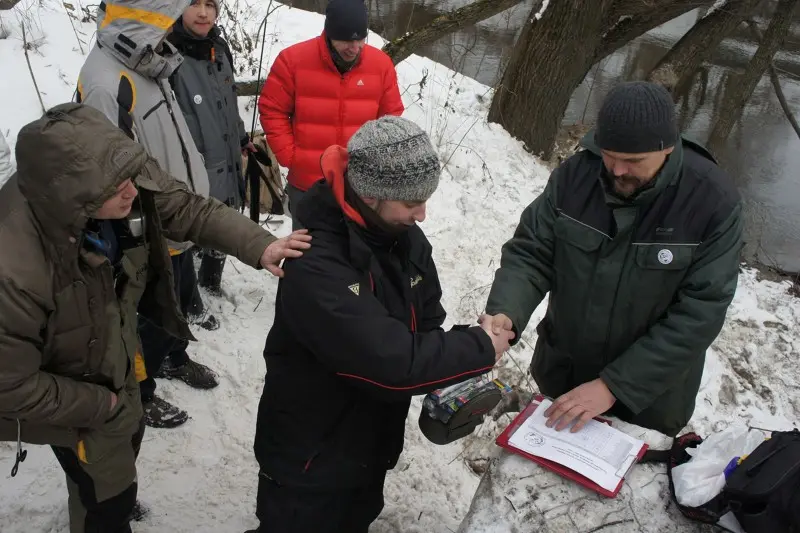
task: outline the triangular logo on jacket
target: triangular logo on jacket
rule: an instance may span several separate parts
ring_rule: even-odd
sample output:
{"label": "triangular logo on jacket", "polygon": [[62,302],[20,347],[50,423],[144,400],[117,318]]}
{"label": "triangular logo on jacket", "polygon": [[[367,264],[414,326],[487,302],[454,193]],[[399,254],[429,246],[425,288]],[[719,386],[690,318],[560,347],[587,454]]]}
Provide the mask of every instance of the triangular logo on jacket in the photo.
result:
{"label": "triangular logo on jacket", "polygon": [[351,285],[348,287],[356,296],[360,295],[360,284],[358,283],[356,283]]}

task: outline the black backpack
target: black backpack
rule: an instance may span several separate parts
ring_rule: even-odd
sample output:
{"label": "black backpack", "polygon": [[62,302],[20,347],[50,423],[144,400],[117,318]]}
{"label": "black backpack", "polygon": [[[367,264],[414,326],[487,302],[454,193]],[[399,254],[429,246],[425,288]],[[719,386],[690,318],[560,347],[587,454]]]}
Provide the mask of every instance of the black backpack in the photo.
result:
{"label": "black backpack", "polygon": [[729,511],[733,512],[745,532],[750,533],[800,533],[800,432],[796,429],[789,432],[775,432],[742,461],[727,479],[725,488],[718,496],[699,507],[687,507],[678,503],[675,494],[672,473],[674,467],[692,459],[686,450],[698,446],[703,440],[696,433],[690,433],[676,438],[671,450],[647,452],[642,462],[666,462],[671,497],[683,515],[693,520],[716,525],[719,519]]}

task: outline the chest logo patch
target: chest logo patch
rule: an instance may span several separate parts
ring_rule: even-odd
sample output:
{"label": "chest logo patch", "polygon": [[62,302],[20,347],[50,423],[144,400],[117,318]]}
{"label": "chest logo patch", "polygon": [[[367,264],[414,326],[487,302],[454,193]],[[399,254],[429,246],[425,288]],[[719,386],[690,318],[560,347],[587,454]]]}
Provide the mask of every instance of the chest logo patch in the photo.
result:
{"label": "chest logo patch", "polygon": [[424,279],[421,275],[418,275],[410,279],[410,284],[411,288],[413,288]]}
{"label": "chest logo patch", "polygon": [[354,283],[356,284],[349,285],[348,288],[351,292],[353,292],[356,296],[360,295],[360,284],[358,283]]}
{"label": "chest logo patch", "polygon": [[357,83],[357,86],[364,86],[364,83],[362,79],[359,79]]}
{"label": "chest logo patch", "polygon": [[202,104],[203,100],[202,96],[198,94],[194,96],[194,103],[198,105]]}
{"label": "chest logo patch", "polygon": [[673,254],[670,250],[666,249],[661,249],[658,253],[657,257],[659,262],[664,265],[670,264],[673,260]]}

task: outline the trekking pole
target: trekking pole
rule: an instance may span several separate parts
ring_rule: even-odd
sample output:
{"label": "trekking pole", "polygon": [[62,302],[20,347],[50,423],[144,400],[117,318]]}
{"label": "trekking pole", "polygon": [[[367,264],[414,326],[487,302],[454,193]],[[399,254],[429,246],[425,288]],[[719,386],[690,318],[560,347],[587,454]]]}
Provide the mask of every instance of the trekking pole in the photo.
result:
{"label": "trekking pole", "polygon": [[[261,179],[259,166],[254,154],[248,153],[248,163],[246,172],[250,186],[250,218],[258,224],[260,216],[260,184]],[[257,38],[260,31],[261,33],[261,47],[257,78],[256,82],[255,101],[253,107],[253,112],[251,124],[250,137],[251,143],[255,138],[255,132],[256,116],[258,109],[258,100],[261,90],[261,79],[266,36],[267,22],[272,10],[273,0],[270,1],[267,7],[267,12],[260,25],[256,33]]]}
{"label": "trekking pole", "polygon": [[273,0],[270,1],[267,7],[267,12],[263,20],[256,33],[256,37],[260,31],[261,33],[261,47],[257,78],[256,83],[256,101],[253,107],[253,112],[251,124],[251,140],[253,140],[255,135],[255,129],[256,117],[258,109],[258,100],[261,90],[261,81],[262,69],[265,45],[267,24],[268,18],[272,12],[272,8]]}

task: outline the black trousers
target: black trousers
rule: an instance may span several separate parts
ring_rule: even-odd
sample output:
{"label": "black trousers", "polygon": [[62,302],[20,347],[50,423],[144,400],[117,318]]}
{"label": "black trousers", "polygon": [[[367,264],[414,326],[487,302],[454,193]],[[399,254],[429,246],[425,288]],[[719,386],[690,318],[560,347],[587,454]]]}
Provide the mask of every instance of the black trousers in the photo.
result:
{"label": "black trousers", "polygon": [[[137,497],[137,484],[135,480],[135,462],[140,450],[145,428],[144,419],[141,419],[138,431],[131,438],[131,448],[114,450],[97,463],[85,464],[80,461],[73,449],[52,446],[55,455],[66,475],[69,495],[70,533],[131,533],[130,523]],[[128,480],[121,484],[122,479]]]}
{"label": "black trousers", "polygon": [[[142,353],[148,377],[140,383],[141,397],[143,402],[151,401],[155,393],[156,383],[153,377],[159,370],[168,355],[173,365],[179,366],[189,361],[186,351],[188,341],[173,336],[154,322],[139,314],[138,329],[142,345]],[[198,304],[199,293],[197,289],[197,278],[191,253],[189,251],[171,257],[175,284],[175,293],[181,312],[186,316],[193,314]]]}
{"label": "black trousers", "polygon": [[384,471],[370,485],[354,489],[311,489],[292,487],[279,484],[262,473],[259,477],[256,514],[260,522],[260,531],[271,533],[367,533],[370,525],[380,514],[384,506],[383,492],[385,477]]}

